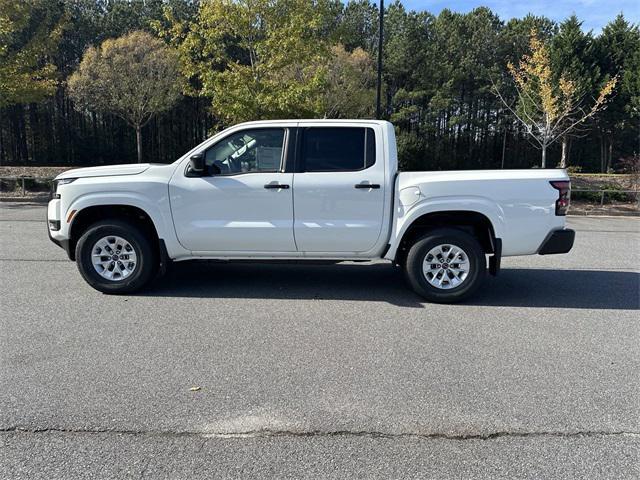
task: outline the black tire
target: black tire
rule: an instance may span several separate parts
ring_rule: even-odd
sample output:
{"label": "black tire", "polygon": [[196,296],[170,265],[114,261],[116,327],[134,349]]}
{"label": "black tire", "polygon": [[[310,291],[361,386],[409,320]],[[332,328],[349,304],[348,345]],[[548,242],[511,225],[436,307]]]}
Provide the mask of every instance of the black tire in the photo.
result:
{"label": "black tire", "polygon": [[[486,274],[486,259],[484,251],[475,237],[464,231],[453,228],[439,228],[430,231],[416,241],[409,250],[404,267],[406,279],[414,291],[430,302],[439,303],[455,303],[471,296],[481,284]],[[429,252],[434,248],[444,244],[451,244],[461,248],[467,256],[470,264],[468,273],[460,285],[449,289],[440,289],[430,284],[423,270],[423,263]]]}
{"label": "black tire", "polygon": [[[99,291],[109,294],[124,294],[133,292],[142,288],[152,280],[159,268],[159,255],[147,235],[131,223],[120,220],[108,220],[108,219],[94,224],[86,230],[77,243],[76,248],[76,262],[81,275],[90,286]],[[92,248],[99,239],[112,235],[120,237],[130,243],[134,249],[138,258],[136,266],[128,277],[115,281],[105,279],[97,272],[92,263]]]}

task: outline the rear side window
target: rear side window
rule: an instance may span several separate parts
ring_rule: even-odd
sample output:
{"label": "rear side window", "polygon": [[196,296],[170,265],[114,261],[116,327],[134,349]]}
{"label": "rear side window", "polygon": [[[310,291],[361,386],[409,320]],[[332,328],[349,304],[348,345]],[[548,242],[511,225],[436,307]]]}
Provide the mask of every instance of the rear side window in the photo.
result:
{"label": "rear side window", "polygon": [[312,127],[304,129],[302,143],[302,163],[303,171],[308,172],[353,171],[366,169],[375,164],[375,137],[374,130],[370,128],[340,127]]}

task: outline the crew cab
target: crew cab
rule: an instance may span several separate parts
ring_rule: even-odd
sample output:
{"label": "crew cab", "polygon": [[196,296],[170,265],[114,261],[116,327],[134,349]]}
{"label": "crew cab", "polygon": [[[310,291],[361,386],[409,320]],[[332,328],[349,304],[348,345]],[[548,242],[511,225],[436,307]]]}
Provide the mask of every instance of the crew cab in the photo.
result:
{"label": "crew cab", "polygon": [[497,274],[503,256],[567,253],[572,247],[575,233],[565,227],[565,215],[569,204],[570,180],[563,169],[398,172],[395,132],[390,122],[367,120],[293,120],[242,123],[216,134],[171,164],[136,164],[82,168],[67,171],[56,177],[53,199],[48,204],[48,230],[51,240],[65,249],[70,259],[76,261],[81,275],[94,288],[105,293],[123,294],[143,288],[172,262],[197,259],[239,260],[360,261],[383,259],[403,268],[409,285],[425,299],[435,302],[453,302],[468,297],[477,289],[486,273]]}

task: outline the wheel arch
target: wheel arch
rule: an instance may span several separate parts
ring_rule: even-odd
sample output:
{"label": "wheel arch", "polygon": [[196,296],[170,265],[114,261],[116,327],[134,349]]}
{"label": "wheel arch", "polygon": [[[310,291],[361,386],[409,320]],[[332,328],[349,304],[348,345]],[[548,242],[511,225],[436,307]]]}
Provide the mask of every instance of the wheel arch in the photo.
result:
{"label": "wheel arch", "polygon": [[415,217],[403,230],[394,251],[388,253],[387,258],[391,257],[395,263],[402,264],[411,245],[420,237],[430,230],[443,227],[456,228],[469,232],[477,238],[486,254],[499,254],[499,241],[494,224],[486,214],[473,210],[442,210],[424,213]]}
{"label": "wheel arch", "polygon": [[128,220],[138,227],[146,234],[150,236],[152,245],[160,251],[162,247],[157,228],[151,216],[144,209],[133,205],[116,203],[118,204],[104,204],[87,206],[76,212],[73,217],[69,229],[69,255],[71,260],[75,260],[75,251],[76,245],[81,236],[94,224],[101,220],[109,219]]}

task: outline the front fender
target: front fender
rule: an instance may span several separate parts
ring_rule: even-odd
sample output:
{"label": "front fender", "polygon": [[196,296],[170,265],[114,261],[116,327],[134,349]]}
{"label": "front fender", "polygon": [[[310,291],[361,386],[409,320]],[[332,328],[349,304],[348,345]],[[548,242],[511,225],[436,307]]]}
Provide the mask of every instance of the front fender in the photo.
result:
{"label": "front fender", "polygon": [[[73,200],[66,209],[65,219],[71,212],[76,211],[74,218],[83,210],[90,207],[110,205],[119,205],[136,207],[144,211],[149,216],[155,227],[159,237],[165,241],[170,257],[174,258],[179,255],[191,253],[183,249],[177,240],[173,226],[170,209],[167,197],[153,203],[148,197],[139,193],[130,191],[98,191],[80,195]],[[69,223],[64,222],[65,236],[69,238],[73,220]]]}
{"label": "front fender", "polygon": [[401,240],[406,232],[417,219],[428,214],[454,211],[459,212],[470,212],[479,213],[487,217],[493,228],[496,238],[503,238],[505,230],[505,214],[499,204],[485,197],[477,196],[458,196],[452,197],[442,196],[420,201],[410,206],[403,206],[400,202],[396,202],[396,216],[390,241],[390,247],[385,256],[386,259],[394,259]]}

